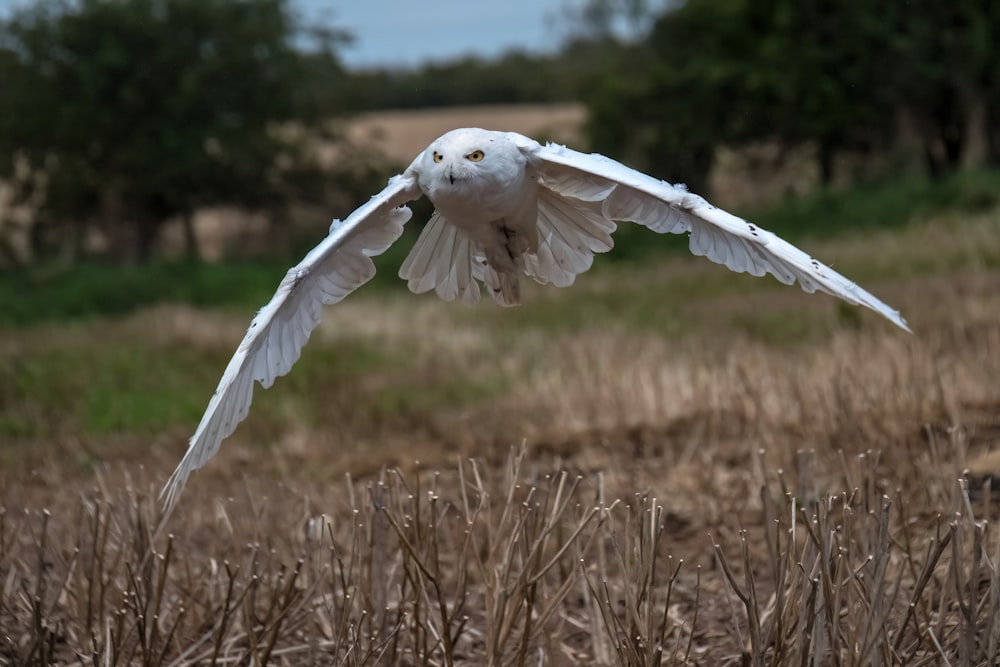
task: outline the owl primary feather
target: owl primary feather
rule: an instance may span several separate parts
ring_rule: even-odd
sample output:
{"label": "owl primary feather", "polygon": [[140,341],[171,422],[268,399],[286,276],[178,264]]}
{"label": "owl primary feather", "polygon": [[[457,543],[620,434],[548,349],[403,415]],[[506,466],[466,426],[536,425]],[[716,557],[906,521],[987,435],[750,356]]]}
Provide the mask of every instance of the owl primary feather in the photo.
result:
{"label": "owl primary feather", "polygon": [[601,155],[585,154],[557,145],[543,145],[520,134],[467,128],[454,130],[437,139],[381,191],[344,220],[332,223],[329,235],[284,277],[271,301],[258,312],[225,371],[182,460],[164,489],[165,504],[172,507],[191,472],[210,459],[249,411],[254,381],[267,387],[290,370],[321,317],[322,306],[338,302],[373,277],[375,270],[371,257],[383,253],[400,235],[411,214],[406,204],[426,194],[436,209],[399,271],[414,293],[434,291],[443,299],[477,303],[483,290],[501,305],[519,304],[523,277],[565,288],[592,265],[594,254],[612,249],[612,234],[621,222],[637,223],[659,233],[689,233],[691,251],[736,271],[761,276],[768,272],[786,285],[797,281],[806,292],[821,291],[875,311],[906,331],[910,330],[899,313],[851,281],[770,232],[715,207],[683,187],[660,181]]}

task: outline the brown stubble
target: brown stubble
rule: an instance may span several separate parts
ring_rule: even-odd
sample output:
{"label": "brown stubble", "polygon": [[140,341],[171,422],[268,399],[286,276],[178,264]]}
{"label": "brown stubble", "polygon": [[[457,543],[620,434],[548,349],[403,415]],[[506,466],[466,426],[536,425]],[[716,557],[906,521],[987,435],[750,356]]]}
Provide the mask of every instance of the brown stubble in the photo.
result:
{"label": "brown stubble", "polygon": [[[56,660],[127,664],[266,662],[281,664],[538,664],[696,664],[942,664],[986,664],[997,655],[1000,594],[988,460],[1000,432],[1000,281],[995,270],[970,264],[866,285],[904,310],[916,334],[899,333],[869,314],[845,320],[833,301],[764,283],[737,295],[726,287],[691,306],[679,298],[664,304],[685,318],[682,334],[595,315],[570,328],[551,321],[559,298],[608,294],[621,276],[624,289],[659,289],[675,276],[719,269],[683,262],[631,276],[609,270],[555,295],[532,291],[520,312],[460,307],[401,295],[358,297],[331,310],[313,341],[316,364],[357,343],[400,352],[346,379],[314,367],[295,370],[317,376],[300,386],[292,379],[256,396],[260,419],[246,422],[205,470],[193,476],[175,513],[164,525],[155,497],[182,449],[183,424],[151,439],[127,434],[86,445],[102,458],[90,468],[64,458],[69,444],[13,459],[4,469],[0,526],[0,661],[16,664]],[[241,318],[163,307],[125,319],[19,336],[5,331],[3,345],[25,351],[141,339],[160,355],[180,345],[226,354],[243,333]],[[777,321],[800,308],[809,312],[806,338],[790,344],[776,342],[745,318]],[[922,230],[908,255],[918,260],[949,251],[948,233]],[[832,255],[873,252],[842,241],[829,247]],[[966,493],[965,467],[976,472],[976,494]]]}

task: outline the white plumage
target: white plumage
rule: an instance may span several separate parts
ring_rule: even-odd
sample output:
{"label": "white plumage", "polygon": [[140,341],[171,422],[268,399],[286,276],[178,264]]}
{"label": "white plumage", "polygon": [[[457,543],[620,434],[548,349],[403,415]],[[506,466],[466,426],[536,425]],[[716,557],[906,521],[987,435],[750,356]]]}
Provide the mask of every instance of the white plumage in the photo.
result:
{"label": "white plumage", "polygon": [[565,288],[592,265],[594,253],[609,251],[618,221],[632,221],[659,233],[690,233],[690,250],[735,271],[761,276],[769,272],[786,285],[798,281],[805,292],[824,291],[852,304],[866,306],[909,332],[899,313],[851,281],[770,232],[715,207],[696,194],[648,176],[601,155],[589,155],[551,144],[544,146],[520,134],[461,128],[443,135],[418,156],[403,173],[390,179],[386,188],[342,222],[335,221],[328,236],[285,276],[272,300],[257,313],[222,378],[182,460],[164,489],[165,504],[171,508],[191,472],[203,466],[249,412],[254,380],[267,387],[290,370],[321,317],[322,306],[338,302],[374,276],[372,257],[385,251],[401,234],[411,212],[404,204],[426,194],[436,209],[399,271],[415,294],[434,290],[442,299],[476,303],[481,298],[480,283],[500,305],[519,304],[521,275]]}

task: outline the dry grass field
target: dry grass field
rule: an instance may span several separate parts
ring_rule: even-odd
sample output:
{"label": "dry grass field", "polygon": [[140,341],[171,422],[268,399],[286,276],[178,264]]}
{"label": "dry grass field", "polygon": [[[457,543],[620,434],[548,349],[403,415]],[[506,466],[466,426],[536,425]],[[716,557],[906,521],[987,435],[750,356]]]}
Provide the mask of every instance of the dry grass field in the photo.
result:
{"label": "dry grass field", "polygon": [[969,218],[936,217],[896,231],[806,244],[807,248],[902,310],[916,333],[907,335],[873,316],[765,279],[736,276],[703,260],[676,255],[640,267],[600,266],[568,289],[529,288],[522,308],[466,307],[394,292],[364,290],[332,308],[291,375],[256,395],[251,415],[208,466],[192,478],[172,517],[161,516],[157,496],[251,315],[163,305],[126,317],[0,332],[0,664],[553,665],[988,665],[1000,657],[1000,540],[991,526],[990,454],[1000,441],[1000,212]]}
{"label": "dry grass field", "polygon": [[384,153],[391,160],[404,166],[439,136],[457,127],[479,127],[493,130],[518,132],[539,139],[579,145],[586,116],[586,109],[580,104],[560,104],[485,105],[469,107],[432,108],[423,110],[381,111],[365,113],[351,119],[347,127],[347,138],[355,144],[371,146]]}

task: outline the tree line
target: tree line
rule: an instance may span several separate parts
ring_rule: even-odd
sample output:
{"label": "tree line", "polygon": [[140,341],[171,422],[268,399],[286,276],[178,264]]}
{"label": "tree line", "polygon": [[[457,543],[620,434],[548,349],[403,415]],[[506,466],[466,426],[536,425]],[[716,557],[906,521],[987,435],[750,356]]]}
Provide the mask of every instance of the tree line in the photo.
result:
{"label": "tree line", "polygon": [[325,122],[334,107],[329,90],[345,74],[335,52],[341,36],[334,31],[307,29],[297,24],[286,0],[45,0],[15,13],[0,25],[0,176],[11,190],[14,210],[27,208],[32,256],[43,258],[56,254],[81,255],[87,236],[96,233],[108,239],[106,255],[116,261],[145,261],[153,256],[166,221],[179,218],[184,222],[190,248],[195,251],[190,219],[199,207],[227,204],[278,214],[296,201],[322,198],[324,170],[311,147],[314,139],[330,133]]}
{"label": "tree line", "polygon": [[[337,57],[346,35],[335,29],[301,25],[287,0],[43,0],[0,19],[0,170],[10,201],[0,225],[0,264],[25,260],[6,243],[10,229],[29,229],[31,259],[85,256],[87,237],[96,233],[111,240],[104,255],[114,261],[143,261],[154,256],[166,221],[184,220],[191,255],[198,254],[190,218],[201,207],[225,204],[262,212],[279,221],[297,204],[327,205],[337,195],[359,202],[376,187],[382,174],[366,160],[323,161],[315,146],[342,142],[331,119],[374,108],[410,108],[440,105],[581,100],[589,109],[589,146],[663,177],[702,188],[719,147],[767,142],[783,148],[812,145],[822,178],[832,179],[837,158],[846,153],[880,156],[937,178],[963,166],[1000,164],[1000,2],[960,0],[948,3],[852,0],[689,0],[654,6],[641,0],[591,0],[556,54],[512,53],[492,61],[469,58],[407,70],[348,72]],[[634,29],[627,40],[610,28],[623,15]]]}
{"label": "tree line", "polygon": [[987,0],[959,0],[943,3],[890,0],[874,3],[863,0],[689,0],[659,16],[645,40],[624,49],[614,66],[619,75],[601,75],[586,95],[591,111],[591,137],[596,150],[619,151],[652,171],[665,171],[698,187],[705,181],[716,148],[765,141],[784,147],[813,144],[822,179],[829,182],[837,156],[847,152],[894,157],[901,168],[917,166],[932,177],[940,177],[963,166],[1000,165],[1000,4]]}

